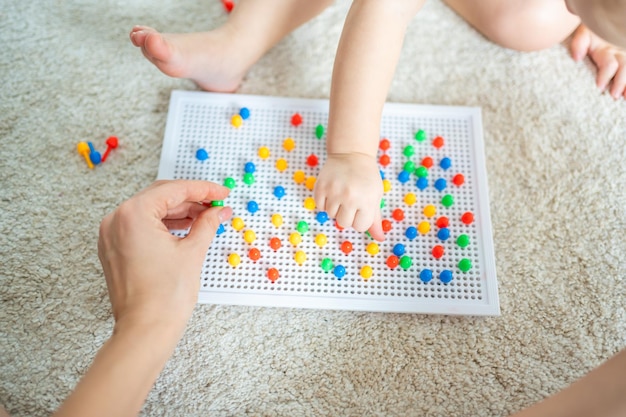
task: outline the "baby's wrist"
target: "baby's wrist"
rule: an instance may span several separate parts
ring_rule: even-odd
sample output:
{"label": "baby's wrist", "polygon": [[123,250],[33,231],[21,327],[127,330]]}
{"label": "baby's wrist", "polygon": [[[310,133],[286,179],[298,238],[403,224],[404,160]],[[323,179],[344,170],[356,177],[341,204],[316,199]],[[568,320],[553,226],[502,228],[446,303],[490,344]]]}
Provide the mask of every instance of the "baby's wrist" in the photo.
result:
{"label": "baby's wrist", "polygon": [[327,151],[327,157],[331,158],[344,159],[369,159],[376,160],[376,154],[372,154],[365,152],[351,150],[347,151],[333,151],[335,152]]}
{"label": "baby's wrist", "polygon": [[378,151],[378,137],[370,137],[366,133],[342,134],[329,132],[327,139],[327,153],[336,155],[343,154],[356,154],[367,155],[375,158]]}

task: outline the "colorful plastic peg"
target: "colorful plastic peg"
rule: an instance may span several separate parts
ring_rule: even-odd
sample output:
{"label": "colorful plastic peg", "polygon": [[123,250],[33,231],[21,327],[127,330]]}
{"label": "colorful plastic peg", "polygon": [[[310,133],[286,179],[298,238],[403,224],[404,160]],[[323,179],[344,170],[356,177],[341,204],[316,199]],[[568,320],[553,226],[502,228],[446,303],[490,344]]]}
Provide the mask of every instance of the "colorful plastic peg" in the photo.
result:
{"label": "colorful plastic peg", "polygon": [[89,145],[85,142],[79,142],[77,145],[77,150],[79,154],[83,156],[89,168],[93,170],[94,166],[89,156],[90,152],[90,150]]}
{"label": "colorful plastic peg", "polygon": [[222,0],[222,3],[227,13],[229,13],[233,10],[234,6],[234,5],[233,1],[229,0]]}
{"label": "colorful plastic peg", "polygon": [[101,154],[95,148],[92,142],[87,142],[88,146],[90,150],[89,157],[91,161],[94,165],[99,165],[101,162]]}
{"label": "colorful plastic peg", "polygon": [[110,136],[106,141],[107,148],[105,152],[102,156],[101,162],[105,162],[108,156],[111,151],[112,150],[118,147],[118,138],[115,136]]}
{"label": "colorful plastic peg", "polygon": [[291,119],[291,123],[292,125],[297,127],[298,126],[302,123],[303,120],[301,115],[298,113],[296,113],[292,115]]}

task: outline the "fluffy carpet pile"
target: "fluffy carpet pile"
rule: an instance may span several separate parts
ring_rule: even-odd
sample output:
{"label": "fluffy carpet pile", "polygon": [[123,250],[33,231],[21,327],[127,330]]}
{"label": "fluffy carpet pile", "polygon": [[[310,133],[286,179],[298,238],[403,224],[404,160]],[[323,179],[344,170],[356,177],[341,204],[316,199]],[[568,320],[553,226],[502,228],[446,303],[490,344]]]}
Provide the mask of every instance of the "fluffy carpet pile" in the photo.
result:
{"label": "fluffy carpet pile", "polygon": [[[411,23],[388,101],[396,102],[482,106],[488,178],[502,316],[494,318],[454,317],[199,305],[178,348],[147,399],[143,416],[270,415],[284,416],[347,415],[504,416],[561,389],[626,346],[626,104],[596,90],[594,66],[588,61],[578,65],[569,56],[566,43],[537,53],[517,53],[491,44],[439,1],[432,0]],[[227,18],[220,2],[187,0],[33,1],[7,0],[0,13],[1,69],[0,119],[0,403],[14,416],[45,416],[52,412],[73,388],[113,329],[108,297],[96,250],[99,221],[108,211],[155,180],[170,94],[172,89],[197,89],[190,81],[167,78],[145,60],[127,38],[133,24],[147,24],[168,32],[186,32],[214,28]],[[334,54],[349,3],[341,1],[279,43],[249,72],[239,92],[251,94],[328,99]],[[121,145],[103,166],[90,172],[75,150],[77,141],[89,140],[101,148],[109,135],[118,135]]]}

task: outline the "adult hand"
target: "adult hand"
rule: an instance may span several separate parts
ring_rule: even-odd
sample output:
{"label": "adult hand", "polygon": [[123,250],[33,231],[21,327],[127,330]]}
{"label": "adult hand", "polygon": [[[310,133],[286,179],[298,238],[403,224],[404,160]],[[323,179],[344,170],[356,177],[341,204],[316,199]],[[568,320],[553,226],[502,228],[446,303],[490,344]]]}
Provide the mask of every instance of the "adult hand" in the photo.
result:
{"label": "adult hand", "polygon": [[[177,180],[173,181],[158,181],[125,202],[104,218],[101,224],[98,252],[104,271],[117,329],[121,326],[164,324],[173,324],[183,329],[197,301],[202,264],[219,224],[231,217],[232,211],[229,207],[215,207],[209,208],[200,203],[226,199],[229,192],[227,188],[210,182]],[[168,227],[184,229],[190,227],[187,237],[182,238],[176,237],[169,232]]]}

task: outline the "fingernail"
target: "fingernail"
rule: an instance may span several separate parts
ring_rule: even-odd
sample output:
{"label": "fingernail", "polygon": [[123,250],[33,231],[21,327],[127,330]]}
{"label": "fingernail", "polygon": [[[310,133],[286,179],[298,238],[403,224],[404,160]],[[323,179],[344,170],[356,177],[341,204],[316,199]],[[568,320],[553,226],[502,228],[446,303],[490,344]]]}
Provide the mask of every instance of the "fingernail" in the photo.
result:
{"label": "fingernail", "polygon": [[226,219],[226,217],[223,208],[221,209],[220,209],[218,213],[218,217],[221,223],[222,222]]}
{"label": "fingernail", "polygon": [[227,220],[231,217],[232,213],[232,210],[228,207],[223,207],[219,210],[218,215],[218,217],[221,223]]}

